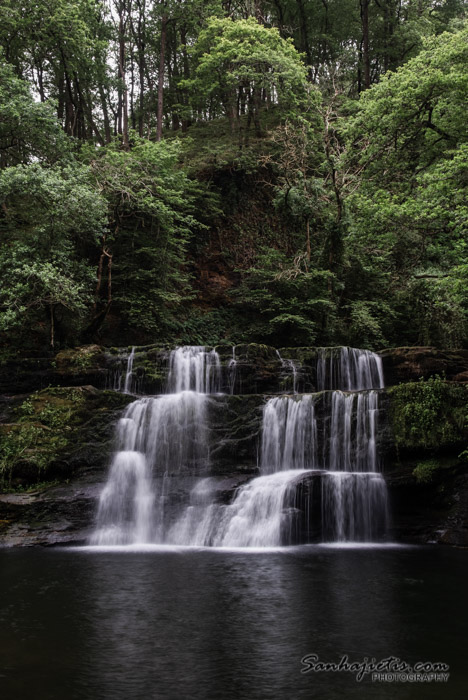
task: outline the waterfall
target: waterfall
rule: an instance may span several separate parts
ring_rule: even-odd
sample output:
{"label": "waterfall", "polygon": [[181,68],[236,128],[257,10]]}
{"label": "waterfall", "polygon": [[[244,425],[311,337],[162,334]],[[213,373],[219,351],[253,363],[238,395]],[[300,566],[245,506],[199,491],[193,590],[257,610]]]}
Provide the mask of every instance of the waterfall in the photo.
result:
{"label": "waterfall", "polygon": [[185,390],[192,390],[196,392],[208,394],[218,392],[220,387],[221,371],[221,365],[219,356],[214,349],[208,352],[204,346],[183,346],[171,351],[169,362],[168,391],[172,393],[178,393]]}
{"label": "waterfall", "polygon": [[305,474],[303,470],[288,470],[257,478],[252,480],[239,490],[237,496],[230,505],[218,505],[213,498],[212,480],[208,479],[203,480],[192,490],[191,503],[169,534],[168,541],[172,544],[198,545],[224,547],[256,547],[279,546],[283,537],[283,531],[288,529],[289,517],[293,514],[294,508],[284,509],[284,502],[293,500],[297,481]]}
{"label": "waterfall", "polygon": [[[388,511],[386,483],[379,471],[378,443],[379,390],[384,385],[380,357],[372,353],[349,348],[318,349],[317,382],[323,389],[315,394],[273,396],[267,399],[263,408],[260,454],[260,475],[237,489],[230,503],[226,503],[218,479],[210,474],[210,433],[208,418],[209,395],[220,392],[222,373],[220,358],[216,352],[203,346],[183,346],[170,352],[166,395],[142,397],[128,406],[116,429],[116,449],[99,502],[92,544],[108,545],[155,542],[185,545],[235,547],[260,547],[309,542],[378,541],[383,539],[388,528]],[[227,364],[229,389],[233,392],[236,370],[235,349]],[[130,388],[134,351],[133,347],[127,363],[125,390]]]}
{"label": "waterfall", "polygon": [[[374,389],[384,387],[381,359],[372,352],[341,347],[339,357],[330,356],[326,364],[324,351],[319,353],[317,376],[322,386],[339,386],[328,395],[305,395],[299,398],[275,397],[268,400],[264,408],[263,417],[261,460],[261,476],[241,488],[234,501],[221,517],[222,545],[230,546],[276,545],[293,542],[297,537],[291,517],[291,505],[294,501],[297,485],[305,474],[319,471],[321,486],[321,514],[314,513],[307,499],[306,521],[320,517],[321,541],[378,541],[384,537],[388,528],[388,506],[385,480],[379,472],[376,433],[378,410],[378,392]],[[318,464],[319,439],[315,406],[316,401],[322,400],[322,463]],[[355,393],[344,393],[352,389]]]}
{"label": "waterfall", "polygon": [[[378,410],[378,391],[372,390],[358,393],[329,392],[325,398],[312,394],[294,398],[286,396],[272,398],[264,405],[263,416],[261,454],[261,472],[265,474],[292,469],[326,469],[332,471],[377,471],[378,459],[376,440],[376,429]],[[321,458],[319,462],[319,439],[315,404],[317,400],[323,400],[325,405],[325,415],[323,421]]]}
{"label": "waterfall", "polygon": [[309,395],[298,400],[288,397],[276,397],[268,401],[264,407],[261,454],[261,470],[263,474],[273,473],[282,470],[313,469],[317,467],[317,429],[313,396]]}
{"label": "waterfall", "polygon": [[317,391],[339,389],[346,391],[364,390],[384,387],[382,360],[377,354],[370,351],[346,347],[339,348],[318,348],[316,373],[317,379]]}
{"label": "waterfall", "polygon": [[323,540],[327,542],[360,541],[379,541],[385,536],[388,520],[388,512],[387,493],[385,481],[381,474],[349,472],[329,472],[322,478],[322,524]]}
{"label": "waterfall", "polygon": [[108,385],[112,390],[125,393],[127,394],[134,393],[134,383],[133,366],[136,348],[133,346],[130,353],[121,354],[119,353],[116,364],[117,368],[113,369],[108,380]]}
{"label": "waterfall", "polygon": [[378,456],[376,440],[376,431],[378,412],[378,392],[374,390],[351,393],[345,393],[337,390],[330,393],[325,399],[327,406],[327,414],[324,421],[323,464],[325,468],[332,471],[375,472],[378,468]]}
{"label": "waterfall", "polygon": [[93,544],[120,544],[165,541],[168,524],[166,520],[167,507],[180,490],[184,490],[193,474],[199,475],[207,472],[209,467],[209,445],[206,415],[207,392],[216,388],[219,381],[219,358],[214,351],[207,352],[203,347],[181,347],[171,353],[170,363],[169,386],[176,392],[156,397],[144,397],[130,404],[117,425],[116,434],[116,452],[111,464],[106,485],[100,495],[95,530],[91,539]]}
{"label": "waterfall", "polygon": [[92,544],[101,545],[109,545],[150,542],[152,534],[151,519],[154,497],[151,487],[149,471],[143,454],[130,450],[117,453],[112,463],[107,484],[101,494],[97,519],[98,527],[92,537]]}
{"label": "waterfall", "polygon": [[235,384],[236,384],[237,366],[237,362],[235,354],[235,346],[233,346],[232,351],[232,357],[229,361],[228,366],[228,376],[229,392],[232,396],[234,394]]}
{"label": "waterfall", "polygon": [[231,505],[225,508],[218,532],[213,540],[213,544],[218,546],[239,547],[254,547],[277,546],[281,544],[282,532],[287,516],[284,510],[284,501],[294,492],[296,480],[302,476],[302,472],[297,470],[288,470],[265,476],[261,476],[253,480],[240,489],[237,496]]}
{"label": "waterfall", "polygon": [[132,382],[133,376],[133,365],[135,353],[135,346],[133,346],[130,354],[128,358],[123,392],[127,394],[131,393]]}
{"label": "waterfall", "polygon": [[283,358],[277,349],[276,353],[283,369],[286,370],[286,374],[290,376],[292,375],[293,383],[293,394],[297,393],[298,368],[295,360],[287,358]]}

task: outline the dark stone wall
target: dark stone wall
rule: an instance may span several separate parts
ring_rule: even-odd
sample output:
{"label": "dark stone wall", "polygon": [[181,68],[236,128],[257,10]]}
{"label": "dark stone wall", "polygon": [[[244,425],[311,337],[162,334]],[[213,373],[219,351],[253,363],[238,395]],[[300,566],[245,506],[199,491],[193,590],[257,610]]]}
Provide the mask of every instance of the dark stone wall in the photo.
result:
{"label": "dark stone wall", "polygon": [[[382,352],[386,383],[391,388],[380,393],[379,443],[392,506],[393,518],[392,534],[396,540],[411,542],[435,542],[468,547],[468,464],[458,457],[468,442],[466,425],[460,417],[467,414],[468,351],[445,352],[427,348],[398,348]],[[32,392],[48,386],[81,387],[85,398],[73,419],[73,433],[66,446],[54,456],[47,470],[39,474],[32,455],[16,466],[9,484],[4,482],[0,496],[0,542],[9,545],[47,544],[84,542],[89,533],[98,495],[105,479],[113,444],[114,426],[124,406],[134,398],[104,389],[113,385],[115,373],[124,371],[126,360],[122,350],[87,346],[60,353],[56,357],[23,359],[0,366],[0,436],[18,421],[17,411]],[[212,472],[219,480],[219,500],[229,502],[239,485],[258,474],[262,411],[268,395],[292,391],[292,374],[281,361],[275,349],[267,346],[251,344],[236,347],[236,381],[233,395],[210,396],[209,408]],[[420,433],[411,433],[411,412],[403,435],[394,414],[395,406],[401,406],[399,386],[412,382],[418,387],[418,380],[436,376],[445,376],[451,391],[437,424],[441,431],[444,423],[457,431],[444,442],[435,435],[433,444],[424,444]],[[165,388],[169,350],[155,345],[137,349],[134,366],[139,390],[145,393],[161,393]],[[281,357],[295,360],[300,365],[297,390],[307,392],[314,391],[317,348],[294,348],[281,350]],[[304,480],[298,487],[291,541],[314,541],[319,536],[305,519],[305,503],[312,498],[311,481]],[[223,368],[222,389],[227,392],[231,385],[229,362],[232,358],[232,347],[218,346]],[[323,394],[316,403],[319,426],[323,418]]]}

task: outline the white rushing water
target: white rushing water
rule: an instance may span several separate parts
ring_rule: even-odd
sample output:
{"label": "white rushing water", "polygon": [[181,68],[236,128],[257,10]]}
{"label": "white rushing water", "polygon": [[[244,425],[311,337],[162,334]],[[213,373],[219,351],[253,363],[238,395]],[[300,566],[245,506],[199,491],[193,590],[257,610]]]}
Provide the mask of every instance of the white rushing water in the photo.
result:
{"label": "white rushing water", "polygon": [[213,350],[207,351],[204,346],[185,346],[174,349],[170,354],[168,384],[168,391],[173,394],[186,390],[192,390],[196,392],[209,394],[218,392],[220,387],[221,371],[221,365],[219,355]]}
{"label": "white rushing water", "polygon": [[228,363],[228,376],[229,392],[232,396],[234,393],[237,376],[237,362],[235,354],[235,346],[233,346],[232,351],[232,357]]}
{"label": "white rushing water", "polygon": [[293,394],[297,394],[298,376],[298,364],[295,360],[287,358],[283,358],[277,349],[276,353],[283,369],[285,370],[286,374],[292,376],[292,388]]}
{"label": "white rushing water", "polygon": [[206,417],[207,393],[219,384],[219,357],[213,352],[201,347],[182,347],[171,353],[169,383],[176,393],[142,398],[130,404],[118,424],[116,432],[116,451],[109,471],[107,483],[101,493],[92,543],[102,545],[154,542],[164,542],[166,529],[166,508],[175,492],[185,487],[191,473],[205,474],[209,466],[209,443]]}
{"label": "white rushing water", "polygon": [[330,406],[327,411],[328,415],[325,419],[324,424],[323,457],[323,467],[332,471],[350,471],[357,472],[370,471],[374,472],[378,470],[378,456],[376,438],[376,430],[378,414],[378,391],[373,390],[357,393],[344,393],[340,391],[333,391],[325,399],[325,403]]}
{"label": "white rushing water", "polygon": [[262,441],[261,452],[261,472],[265,474],[277,472],[282,470],[313,469],[318,467],[317,454],[317,427],[315,415],[314,399],[313,395],[305,395],[300,399],[296,399],[285,396],[272,398],[266,403],[263,413]]}
{"label": "white rushing water", "polygon": [[212,487],[208,480],[201,481],[192,492],[191,504],[182,517],[175,525],[170,533],[168,540],[171,544],[184,544],[223,547],[269,547],[281,544],[283,527],[288,516],[284,506],[285,500],[293,500],[297,481],[304,476],[304,470],[289,470],[254,478],[239,490],[236,497],[230,505],[220,505],[213,501]]}
{"label": "white rushing water", "polygon": [[[384,538],[388,523],[388,501],[385,480],[378,472],[378,455],[376,437],[378,410],[378,392],[374,390],[384,386],[381,358],[373,353],[342,347],[338,355],[332,353],[325,364],[325,353],[318,358],[318,374],[322,387],[339,386],[328,395],[305,395],[301,397],[275,397],[268,400],[263,413],[261,460],[260,466],[262,475],[240,489],[232,505],[223,514],[223,546],[253,546],[261,541],[261,532],[266,533],[262,545],[274,546],[283,543],[290,520],[291,496],[307,470],[320,470],[321,494],[321,514],[311,513],[312,518],[320,517],[322,541],[342,542],[349,541],[371,541]],[[322,402],[321,460],[319,462],[319,437],[315,401]],[[355,393],[344,393],[351,388]]]}
{"label": "white rushing water", "polygon": [[111,389],[115,391],[126,393],[126,394],[135,393],[133,366],[136,348],[133,346],[130,353],[122,352],[117,356],[117,368],[112,371],[111,376],[108,382]]}
{"label": "white rushing water", "polygon": [[371,351],[345,347],[339,348],[320,348],[318,353],[317,366],[317,391],[339,389],[343,391],[372,389],[384,387],[384,380],[382,362],[381,357]]}
{"label": "white rushing water", "polygon": [[388,523],[388,504],[386,484],[382,474],[371,473],[342,472],[327,472],[322,479],[322,515],[323,541],[333,542],[360,541],[370,542],[379,540],[385,535]]}
{"label": "white rushing water", "polygon": [[127,362],[127,366],[124,383],[124,387],[123,392],[127,394],[131,393],[132,384],[133,376],[133,367],[135,352],[135,346],[133,346]]}
{"label": "white rushing water", "polygon": [[[315,394],[271,397],[265,404],[263,412],[260,465],[260,475],[238,488],[230,505],[221,501],[216,478],[210,477],[209,432],[207,406],[209,395],[218,392],[221,385],[221,364],[218,354],[201,346],[185,346],[172,351],[169,358],[168,393],[157,397],[145,397],[129,405],[116,430],[117,447],[100,500],[92,543],[96,545],[120,545],[153,543],[230,547],[269,547],[296,542],[297,537],[309,541],[310,531],[323,542],[376,541],[384,537],[388,522],[388,510],[385,480],[379,472],[377,443],[378,413],[378,389],[384,385],[380,358],[373,353],[347,348],[328,354],[322,365],[318,362],[320,381],[327,386],[343,385],[334,390]],[[228,375],[231,391],[235,380],[235,350],[228,366]],[[133,356],[128,362],[127,377],[132,373]],[[190,494],[188,506],[183,504],[187,490]]]}

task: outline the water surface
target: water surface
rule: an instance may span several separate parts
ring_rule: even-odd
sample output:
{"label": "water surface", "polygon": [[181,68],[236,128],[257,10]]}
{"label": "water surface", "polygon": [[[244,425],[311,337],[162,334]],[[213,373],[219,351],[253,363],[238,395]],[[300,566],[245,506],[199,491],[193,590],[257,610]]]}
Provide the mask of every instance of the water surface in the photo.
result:
{"label": "water surface", "polygon": [[[345,547],[313,546],[264,551],[191,549],[156,547],[108,550],[0,550],[0,697],[4,700],[62,700],[75,699],[144,700],[151,698],[218,700],[317,698],[328,700],[343,698],[459,699],[465,697],[468,675],[464,654],[468,602],[464,593],[468,570],[466,552],[437,548]],[[422,660],[450,663],[449,684],[357,683],[352,673],[301,674],[301,657],[315,652],[323,661],[338,661],[344,653],[354,662],[369,657],[397,656],[411,663]]]}

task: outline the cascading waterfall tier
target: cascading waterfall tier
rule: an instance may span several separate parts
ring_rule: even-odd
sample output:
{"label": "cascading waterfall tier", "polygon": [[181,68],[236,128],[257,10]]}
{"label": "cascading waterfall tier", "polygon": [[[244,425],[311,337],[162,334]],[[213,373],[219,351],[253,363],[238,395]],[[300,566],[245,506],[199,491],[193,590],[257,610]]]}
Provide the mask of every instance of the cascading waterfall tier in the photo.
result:
{"label": "cascading waterfall tier", "polygon": [[125,375],[124,385],[123,392],[127,394],[131,393],[133,374],[133,366],[135,354],[135,347],[133,346],[130,354],[128,358],[126,374]]}
{"label": "cascading waterfall tier", "polygon": [[228,363],[228,379],[229,393],[233,396],[235,387],[237,375],[237,362],[235,352],[235,346],[233,346],[232,351],[232,357]]}
{"label": "cascading waterfall tier", "polygon": [[276,352],[282,368],[285,372],[286,376],[292,378],[292,393],[295,394],[297,393],[298,383],[298,375],[299,371],[297,362],[295,360],[288,358],[283,358],[278,350]]}
{"label": "cascading waterfall tier", "polygon": [[114,362],[114,369],[112,370],[108,379],[108,387],[115,391],[130,394],[136,393],[137,387],[137,383],[133,371],[133,367],[136,349],[134,345],[129,353],[121,351]]}
{"label": "cascading waterfall tier", "polygon": [[169,541],[174,544],[182,544],[227,547],[254,547],[277,546],[281,543],[286,516],[284,502],[293,499],[297,481],[303,476],[303,470],[288,470],[265,476],[261,476],[252,480],[239,490],[237,496],[229,506],[214,504],[210,493],[205,493],[205,503],[196,503],[196,497],[199,493],[199,485],[193,490],[195,498],[180,520],[175,526],[170,534]]}
{"label": "cascading waterfall tier", "polygon": [[[324,469],[334,471],[378,471],[378,455],[376,437],[378,410],[378,391],[347,393],[337,391],[293,397],[286,396],[271,398],[265,405],[263,413],[261,456],[261,473],[266,474],[291,469]],[[321,429],[319,432],[317,416],[321,414]]]}
{"label": "cascading waterfall tier", "polygon": [[326,411],[324,421],[324,435],[322,453],[322,467],[331,471],[374,472],[378,470],[378,455],[376,439],[378,412],[378,391],[372,390],[363,392],[347,393],[340,391],[329,392],[325,398]]}
{"label": "cascading waterfall tier", "polygon": [[315,415],[314,396],[307,395],[298,400],[288,397],[276,397],[269,400],[264,407],[261,454],[261,474],[267,474],[285,470],[293,470],[314,469],[318,467],[317,450],[317,425]]}
{"label": "cascading waterfall tier", "polygon": [[209,468],[209,445],[206,415],[207,394],[215,390],[219,381],[219,359],[213,351],[208,352],[202,347],[183,347],[171,352],[169,386],[174,392],[162,396],[142,398],[130,404],[118,424],[116,434],[116,451],[109,472],[107,483],[100,496],[95,529],[91,539],[93,544],[108,545],[134,543],[161,542],[165,540],[167,526],[166,507],[186,486],[192,475],[206,474]]}
{"label": "cascading waterfall tier", "polygon": [[[218,393],[222,383],[222,369],[218,353],[201,346],[184,346],[171,351],[166,395],[142,398],[129,405],[116,430],[117,447],[99,503],[93,544],[166,543],[185,545],[259,547],[310,542],[381,541],[388,528],[388,507],[385,480],[380,473],[377,442],[379,389],[384,386],[381,359],[373,353],[349,348],[320,349],[317,364],[317,381],[323,390],[318,393],[272,397],[265,402],[263,413],[259,476],[238,488],[231,503],[222,502],[217,478],[210,476],[209,432],[207,408],[210,394]],[[232,392],[236,370],[235,350],[228,365],[229,386]],[[288,365],[296,390],[295,368]],[[132,374],[130,357],[126,375]]]}
{"label": "cascading waterfall tier", "polygon": [[386,484],[382,474],[373,472],[353,472],[337,471],[325,473],[322,479],[322,492],[321,496],[322,506],[322,540],[328,542],[363,541],[369,542],[382,540],[386,534],[388,523],[388,504]]}
{"label": "cascading waterfall tier", "polygon": [[318,348],[316,385],[317,391],[330,390],[352,391],[379,388],[384,388],[384,381],[382,361],[377,354],[370,351],[346,347],[338,348]]}
{"label": "cascading waterfall tier", "polygon": [[[211,510],[210,517],[219,520],[223,530],[222,544],[226,546],[272,546],[302,541],[303,528],[298,515],[305,510],[304,521],[308,531],[315,529],[321,542],[376,541],[384,539],[388,526],[388,501],[385,480],[378,471],[378,455],[376,437],[378,410],[378,389],[384,385],[381,359],[374,353],[341,347],[339,355],[333,354],[324,363],[325,355],[319,356],[317,376],[322,388],[337,385],[341,389],[315,395],[305,395],[299,398],[277,397],[268,400],[264,408],[263,419],[261,463],[261,476],[240,489],[232,505],[227,508],[220,519],[218,512]],[[315,401],[322,402],[322,430],[319,436]],[[300,505],[297,501],[297,493],[305,490],[302,485],[308,478],[308,493]],[[209,518],[200,536],[213,531],[214,527]],[[310,476],[319,477],[320,493],[314,485]],[[310,521],[320,518],[318,527],[311,528]]]}
{"label": "cascading waterfall tier", "polygon": [[218,392],[220,388],[221,376],[221,365],[219,355],[215,350],[207,351],[204,346],[183,346],[171,351],[169,362],[168,393],[178,393],[185,390],[192,390],[199,393],[209,394]]}

